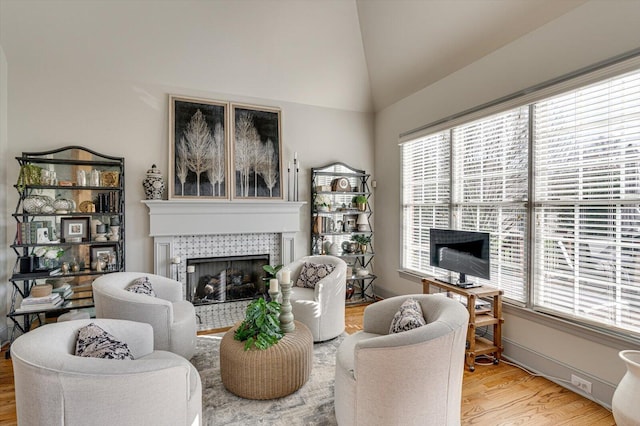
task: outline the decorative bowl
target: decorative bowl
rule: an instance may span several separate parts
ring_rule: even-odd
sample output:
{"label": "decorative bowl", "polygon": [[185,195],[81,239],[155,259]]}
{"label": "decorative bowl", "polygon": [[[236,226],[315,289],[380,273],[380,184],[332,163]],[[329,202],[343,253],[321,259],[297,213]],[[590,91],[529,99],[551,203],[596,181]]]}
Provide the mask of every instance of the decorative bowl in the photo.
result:
{"label": "decorative bowl", "polygon": [[[32,195],[27,197],[23,201],[23,210],[28,213],[32,214],[53,212],[53,200],[51,197],[42,195]],[[45,211],[50,209],[52,211]]]}

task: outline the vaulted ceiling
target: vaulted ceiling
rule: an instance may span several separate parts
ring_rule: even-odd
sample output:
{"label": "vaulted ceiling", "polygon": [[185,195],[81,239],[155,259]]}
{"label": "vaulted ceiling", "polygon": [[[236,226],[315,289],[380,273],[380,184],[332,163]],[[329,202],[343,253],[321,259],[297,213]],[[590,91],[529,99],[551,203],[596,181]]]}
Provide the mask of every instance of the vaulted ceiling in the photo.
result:
{"label": "vaulted ceiling", "polygon": [[356,0],[367,67],[369,74],[374,110],[379,110],[415,92],[464,67],[582,4],[584,0]]}
{"label": "vaulted ceiling", "polygon": [[0,0],[0,43],[6,55],[10,72],[33,73],[35,81],[39,72],[56,72],[72,80],[75,75],[93,75],[177,87],[287,101],[355,111],[378,111],[464,67],[582,4],[586,0],[291,0],[129,1]]}

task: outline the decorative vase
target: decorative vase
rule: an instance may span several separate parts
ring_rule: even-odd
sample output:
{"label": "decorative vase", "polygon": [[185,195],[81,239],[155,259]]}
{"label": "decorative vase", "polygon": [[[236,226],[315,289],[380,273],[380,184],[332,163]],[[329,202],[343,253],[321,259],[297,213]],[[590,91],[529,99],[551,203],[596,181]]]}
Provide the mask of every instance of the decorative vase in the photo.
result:
{"label": "decorative vase", "polygon": [[640,424],[640,404],[638,404],[638,395],[640,395],[640,351],[630,350],[619,351],[619,357],[625,362],[627,370],[617,387],[614,393],[612,401],[612,410],[615,421],[618,426],[631,426]]}
{"label": "decorative vase", "polygon": [[100,171],[95,169],[93,169],[90,173],[90,182],[91,186],[95,187],[99,187],[100,185]]}
{"label": "decorative vase", "polygon": [[161,173],[154,163],[151,169],[147,170],[146,177],[143,181],[143,186],[145,194],[147,200],[161,200],[165,187],[165,183]]}
{"label": "decorative vase", "polygon": [[115,225],[111,225],[113,226],[110,226],[110,233],[109,240],[112,241],[119,241],[120,236],[119,234],[120,226]]}
{"label": "decorative vase", "polygon": [[338,256],[340,253],[341,246],[336,243],[332,243],[330,246],[329,250],[329,254],[331,255]]}

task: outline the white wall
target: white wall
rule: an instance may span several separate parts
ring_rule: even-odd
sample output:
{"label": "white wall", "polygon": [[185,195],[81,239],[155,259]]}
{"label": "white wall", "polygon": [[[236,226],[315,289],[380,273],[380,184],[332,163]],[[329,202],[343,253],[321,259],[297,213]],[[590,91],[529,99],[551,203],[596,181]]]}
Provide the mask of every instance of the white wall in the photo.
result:
{"label": "white wall", "polygon": [[[85,146],[98,152],[125,158],[126,234],[126,269],[152,272],[152,239],[148,237],[149,221],[141,182],[153,162],[168,176],[168,94],[173,94],[278,107],[282,109],[283,160],[292,159],[296,150],[302,167],[300,179],[300,199],[309,201],[309,169],[338,160],[369,171],[373,166],[373,117],[366,110],[361,87],[367,85],[364,58],[344,57],[336,46],[335,36],[351,49],[360,42],[355,4],[334,1],[327,10],[307,11],[296,2],[271,2],[271,7],[263,6],[266,2],[13,2],[1,3],[2,41],[11,78],[8,82],[8,116],[2,128],[8,130],[2,144],[8,182],[1,181],[3,194],[9,189],[7,201],[2,203],[2,241],[6,241],[0,251],[5,256],[16,225],[11,217],[17,201],[17,193],[11,186],[18,173],[18,163],[12,159],[24,151],[42,151],[68,145]],[[264,39],[278,61],[282,53],[274,42],[286,45],[287,63],[265,61],[261,66],[266,74],[246,69],[256,64]],[[303,209],[301,221],[303,227],[296,240],[296,253],[308,254],[309,209]],[[9,256],[1,261],[0,288],[0,316],[4,317],[8,274],[7,267],[16,261]],[[316,49],[323,60],[331,51],[331,45],[342,62],[335,67],[327,61],[305,63],[302,69],[295,68]],[[291,32],[265,20],[291,5],[289,12],[278,15],[278,20],[293,21]],[[303,84],[299,77],[307,73],[318,73],[316,83],[295,90],[295,86]],[[336,27],[330,28],[315,18],[329,11]],[[309,39],[318,38],[314,47],[301,38],[306,26],[302,19],[308,20]],[[328,103],[344,105],[344,109],[321,106]],[[262,31],[259,38],[249,29],[258,27]],[[243,7],[251,12],[240,21]],[[331,84],[334,77],[339,80],[337,91]],[[211,55],[220,61],[221,72]],[[316,31],[326,31],[326,37],[319,36]],[[344,76],[333,76],[338,69]],[[350,85],[354,96],[349,100]],[[234,71],[233,64],[243,64]]]}
{"label": "white wall", "polygon": [[[448,116],[631,50],[640,47],[640,33],[637,29],[637,23],[640,18],[640,2],[618,1],[591,1],[461,70],[377,113],[375,120],[375,168],[378,185],[376,192],[376,272],[381,278],[376,281],[379,292],[384,296],[422,292],[419,282],[405,279],[397,272],[400,266],[400,177],[399,134]],[[618,349],[615,344],[600,344],[595,340],[577,337],[551,327],[532,323],[530,318],[523,319],[507,312],[505,316],[504,335],[507,355],[523,357],[525,352],[536,355],[539,360],[529,359],[524,361],[545,369],[543,359],[560,366],[574,366],[581,374],[603,383],[600,390],[594,382],[594,394],[609,403],[612,386],[618,382],[624,372],[623,364],[617,357]]]}
{"label": "white wall", "polygon": [[[371,114],[336,110],[264,99],[257,99],[225,94],[181,89],[177,86],[157,86],[144,83],[144,75],[136,82],[107,80],[90,76],[68,79],[63,76],[34,75],[15,71],[9,64],[12,75],[9,102],[9,155],[12,159],[23,151],[41,151],[67,145],[82,145],[102,153],[125,157],[126,234],[127,270],[151,270],[151,241],[148,237],[148,210],[139,201],[145,198],[141,183],[147,169],[155,162],[167,177],[168,151],[168,93],[281,107],[282,111],[282,127],[283,159],[292,159],[295,150],[303,168],[300,177],[300,198],[308,201],[309,181],[308,168],[339,160],[370,170],[373,162],[371,143],[373,139]],[[297,251],[303,254],[308,251],[308,235],[303,231],[296,245]],[[8,164],[8,176],[17,176],[18,167],[15,161]],[[8,214],[15,206],[16,194],[9,192]],[[301,223],[308,231],[308,207]],[[38,82],[35,90],[33,81]]]}
{"label": "white wall", "polygon": [[[5,206],[7,202],[7,192],[9,188],[7,170],[7,165],[9,161],[8,150],[7,125],[7,93],[8,71],[7,63],[3,48],[0,44],[0,206]],[[10,250],[7,244],[3,243],[7,240],[8,219],[10,217],[4,214],[0,216],[0,240],[3,244],[0,244],[0,278],[2,282],[6,282],[8,260],[7,260]],[[8,285],[0,285],[0,315],[4,315],[7,311],[8,295]],[[4,321],[0,321],[0,344],[7,339],[7,323]]]}

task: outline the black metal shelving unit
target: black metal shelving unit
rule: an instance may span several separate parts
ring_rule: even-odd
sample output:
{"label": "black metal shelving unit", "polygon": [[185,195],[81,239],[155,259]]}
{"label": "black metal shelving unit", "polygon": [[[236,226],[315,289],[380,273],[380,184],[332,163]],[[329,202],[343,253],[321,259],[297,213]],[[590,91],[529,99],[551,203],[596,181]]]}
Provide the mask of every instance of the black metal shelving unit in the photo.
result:
{"label": "black metal shelving unit", "polygon": [[[8,316],[13,324],[9,340],[14,341],[18,332],[26,333],[35,325],[42,324],[46,315],[58,315],[73,309],[93,308],[91,283],[98,275],[125,270],[125,177],[124,158],[105,155],[80,146],[67,146],[55,150],[40,152],[24,152],[17,158],[21,173],[15,186],[19,196],[15,211],[12,215],[16,222],[16,233],[11,247],[17,258],[10,280],[13,289]],[[54,281],[71,283],[79,297],[66,299],[56,308],[25,312],[17,310],[22,299],[28,297],[34,284]],[[87,230],[88,237],[72,241],[63,241],[60,237],[60,225],[62,217],[68,220],[87,218],[89,225],[93,219],[109,225],[113,221],[119,225],[118,239],[95,241],[95,234]],[[56,210],[49,207],[40,211],[25,208],[25,201],[38,195],[58,199],[71,200],[75,205],[73,209]],[[63,249],[63,258],[54,260],[52,265],[33,269],[24,270],[24,263],[34,265],[34,250],[41,247],[47,249]],[[91,266],[91,249],[114,249],[116,260],[107,266],[107,270],[97,270]],[[34,223],[47,223],[56,236],[49,236],[50,242],[34,241],[31,234],[27,237],[24,233]],[[78,185],[77,176],[81,170],[88,175],[94,170],[100,180],[97,184],[87,181],[85,185]],[[79,265],[78,270],[62,273],[58,270],[62,261],[73,261]],[[81,205],[91,206],[86,210],[79,211]],[[100,211],[93,211],[97,205],[101,205]],[[31,173],[22,174],[27,167]],[[41,176],[35,176],[37,171],[41,172]]]}
{"label": "black metal shelving unit", "polygon": [[[377,277],[373,272],[373,260],[375,256],[373,245],[373,233],[371,225],[371,217],[373,213],[369,200],[372,194],[369,185],[370,174],[339,162],[311,169],[311,228],[310,249],[312,254],[329,254],[342,258],[350,268],[351,274],[347,276],[347,285],[345,291],[346,304],[354,304],[375,301],[375,293],[374,282]],[[347,247],[353,235],[369,235],[372,240],[362,248]],[[352,202],[355,196],[364,196],[367,200],[363,208],[359,208]],[[366,217],[366,230],[359,230],[356,223],[359,215]],[[321,200],[330,202],[329,209],[320,205]],[[367,270],[367,274],[356,274],[357,270]]]}

